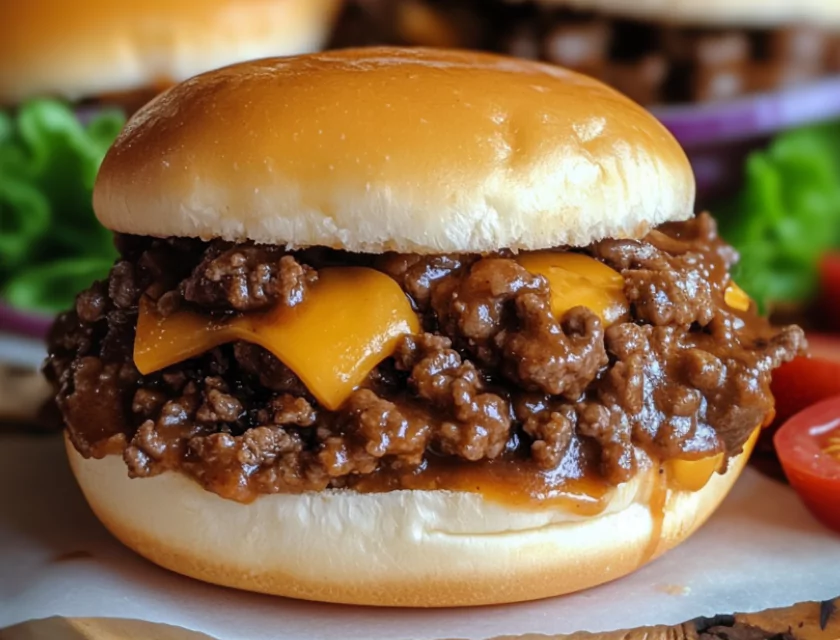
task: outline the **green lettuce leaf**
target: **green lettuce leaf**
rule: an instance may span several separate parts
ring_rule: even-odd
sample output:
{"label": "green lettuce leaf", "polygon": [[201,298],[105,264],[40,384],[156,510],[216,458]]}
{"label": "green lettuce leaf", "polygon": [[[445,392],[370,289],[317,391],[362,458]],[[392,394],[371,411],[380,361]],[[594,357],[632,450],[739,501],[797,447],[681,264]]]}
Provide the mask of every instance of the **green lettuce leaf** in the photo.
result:
{"label": "green lettuce leaf", "polygon": [[765,149],[751,154],[746,165],[745,181],[741,193],[731,201],[712,209],[719,221],[721,233],[741,254],[741,260],[734,273],[735,280],[765,309],[780,304],[806,302],[814,296],[818,287],[818,261],[826,252],[840,246],[840,122],[806,127],[782,134]]}
{"label": "green lettuce leaf", "polygon": [[[70,306],[76,293],[93,279],[105,276],[116,255],[111,236],[95,219],[91,203],[94,180],[105,153],[123,126],[125,118],[121,111],[104,110],[83,125],[67,105],[53,100],[35,100],[23,105],[14,113],[0,113],[0,296],[19,308],[39,311],[54,312]],[[83,283],[81,273],[91,277]],[[82,267],[70,267],[76,260]]]}
{"label": "green lettuce leaf", "polygon": [[[112,258],[74,257],[56,260],[32,267],[12,277],[6,284],[4,295],[6,301],[14,307],[21,309],[48,310],[63,310],[71,306],[76,293],[89,287],[91,283],[106,276],[114,262]],[[70,301],[61,309],[53,309],[55,299],[67,299],[69,295]]]}

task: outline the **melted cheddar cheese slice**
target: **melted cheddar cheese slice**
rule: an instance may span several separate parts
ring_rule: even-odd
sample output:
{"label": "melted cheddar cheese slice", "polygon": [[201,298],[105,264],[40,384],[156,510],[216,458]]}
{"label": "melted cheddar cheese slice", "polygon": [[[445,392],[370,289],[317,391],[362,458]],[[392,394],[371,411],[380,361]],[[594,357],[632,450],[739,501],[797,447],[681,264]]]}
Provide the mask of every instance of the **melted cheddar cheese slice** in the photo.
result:
{"label": "melted cheddar cheese slice", "polygon": [[189,311],[179,311],[165,318],[158,315],[153,304],[145,300],[141,302],[134,351],[135,364],[141,373],[147,374],[196,356],[224,343],[241,340],[260,345],[272,353],[295,373],[323,406],[331,410],[337,409],[379,363],[392,354],[401,336],[419,333],[421,325],[406,296],[394,280],[376,270],[360,267],[322,269],[319,273],[319,280],[310,290],[303,303],[294,307],[279,307],[267,312],[248,314],[220,320]]}
{"label": "melted cheddar cheese slice", "polygon": [[686,460],[674,459],[667,461],[665,465],[670,479],[678,488],[692,492],[698,491],[705,487],[715,472],[720,469],[724,458],[722,453],[712,456],[696,460]]}
{"label": "melted cheddar cheese slice", "polygon": [[624,293],[624,280],[621,274],[599,261],[582,254],[541,251],[521,254],[516,260],[531,273],[541,275],[547,279],[551,290],[552,311],[558,319],[573,307],[580,306],[586,307],[599,316],[607,327],[628,315],[629,306]]}
{"label": "melted cheddar cheese slice", "polygon": [[749,311],[751,301],[748,295],[733,281],[731,281],[725,290],[724,297],[725,303],[730,307],[743,312]]}
{"label": "melted cheddar cheese slice", "polygon": [[[665,462],[665,468],[669,478],[676,488],[691,492],[699,491],[707,485],[716,471],[722,470],[725,456],[721,453],[716,455],[696,460],[672,459]],[[749,458],[762,429],[756,428],[744,445],[742,455]]]}

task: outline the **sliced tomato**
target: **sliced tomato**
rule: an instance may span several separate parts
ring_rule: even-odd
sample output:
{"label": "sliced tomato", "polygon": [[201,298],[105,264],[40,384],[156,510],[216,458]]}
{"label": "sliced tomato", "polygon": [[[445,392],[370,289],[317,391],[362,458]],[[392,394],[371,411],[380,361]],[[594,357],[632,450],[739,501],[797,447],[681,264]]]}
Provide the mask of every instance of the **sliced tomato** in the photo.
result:
{"label": "sliced tomato", "polygon": [[807,337],[809,345],[809,351],[812,357],[840,362],[840,334],[830,334],[824,333],[808,332]]}
{"label": "sliced tomato", "polygon": [[840,395],[821,402],[795,415],[782,426],[773,438],[779,458],[788,480],[811,512],[828,527],[840,532]]}
{"label": "sliced tomato", "polygon": [[827,326],[835,329],[840,330],[840,253],[833,253],[824,257],[820,263],[820,282],[821,286],[820,305]]}
{"label": "sliced tomato", "polygon": [[784,364],[773,372],[771,388],[776,401],[776,417],[774,424],[779,425],[806,408],[824,399],[840,394],[840,338],[823,334],[812,334],[808,334],[810,358],[800,357]]}
{"label": "sliced tomato", "polygon": [[800,357],[789,363],[784,364],[773,372],[771,387],[775,400],[775,417],[771,425],[762,433],[751,461],[753,465],[767,475],[780,480],[784,480],[784,475],[780,466],[773,442],[774,435],[782,425],[799,412],[823,400],[840,394],[840,337],[823,334],[808,333],[810,358]]}

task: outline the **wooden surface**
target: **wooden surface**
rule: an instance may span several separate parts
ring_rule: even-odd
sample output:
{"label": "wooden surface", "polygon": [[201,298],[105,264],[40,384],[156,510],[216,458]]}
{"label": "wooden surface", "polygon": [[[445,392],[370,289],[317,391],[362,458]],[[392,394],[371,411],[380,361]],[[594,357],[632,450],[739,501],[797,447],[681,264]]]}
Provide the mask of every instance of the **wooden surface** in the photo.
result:
{"label": "wooden surface", "polygon": [[[501,636],[491,640],[731,640],[762,640],[766,638],[774,640],[840,640],[840,598],[833,601],[822,603],[801,603],[787,608],[770,610],[753,614],[724,615],[711,619],[701,619],[674,626],[648,627],[602,634],[579,633],[570,635],[551,636],[537,635]],[[746,634],[744,629],[738,629],[745,635],[735,635],[733,625],[754,627],[750,634]]]}
{"label": "wooden surface", "polygon": [[[771,638],[775,640],[840,640],[840,598],[830,602],[797,604],[791,607],[752,614],[725,615],[710,619],[697,620],[674,626],[648,627],[602,634],[578,633],[570,635],[552,636],[536,635],[502,636],[490,640],[726,640],[731,637],[752,640]],[[0,630],[0,640],[224,640],[181,628],[136,620],[69,618],[54,617],[29,622]],[[751,634],[732,636],[733,626],[749,625],[754,628]]]}
{"label": "wooden surface", "polygon": [[0,631],[0,640],[217,640],[207,635],[173,626],[136,620],[128,620],[101,618],[72,618],[53,617],[47,619],[32,621],[13,626]]}

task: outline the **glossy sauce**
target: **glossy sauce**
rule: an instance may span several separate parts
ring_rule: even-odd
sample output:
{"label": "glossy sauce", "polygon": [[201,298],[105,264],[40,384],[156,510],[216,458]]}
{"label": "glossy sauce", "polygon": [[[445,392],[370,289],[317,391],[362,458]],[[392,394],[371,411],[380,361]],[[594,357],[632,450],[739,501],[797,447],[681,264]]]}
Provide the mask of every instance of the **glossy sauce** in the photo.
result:
{"label": "glossy sauce", "polygon": [[599,515],[606,509],[614,493],[613,488],[593,474],[570,475],[562,466],[555,470],[543,471],[530,460],[503,459],[470,463],[452,462],[442,457],[430,460],[418,471],[402,474],[392,470],[379,472],[359,479],[353,486],[355,490],[366,493],[378,493],[397,489],[418,490],[442,490],[478,493],[486,500],[511,507],[546,508],[559,508],[574,514],[587,517]]}
{"label": "glossy sauce", "polygon": [[642,563],[645,564],[654,558],[661,541],[664,527],[665,511],[669,490],[668,474],[666,472],[664,467],[660,467],[651,485],[651,492],[648,502],[652,523],[651,535],[642,557]]}
{"label": "glossy sauce", "polygon": [[[189,460],[184,449],[195,425],[188,420],[180,431],[157,426],[154,434],[167,443],[168,451],[153,471],[182,470],[222,497],[246,501],[271,492],[321,490],[329,484],[363,492],[378,492],[404,489],[465,491],[479,494],[493,502],[527,508],[560,508],[589,517],[605,512],[616,491],[599,477],[604,472],[599,448],[590,452],[577,441],[555,471],[540,470],[513,431],[507,452],[495,461],[471,462],[455,456],[440,457],[427,448],[380,461],[383,468],[364,476],[336,471],[339,463],[298,483],[286,483],[271,465],[242,464],[234,455],[234,446],[206,459]],[[134,340],[136,364],[146,374],[207,352],[233,324],[239,328],[221,342],[241,340],[262,344],[295,373],[326,409],[338,407],[358,382],[352,375],[361,357],[346,357],[352,367],[335,366],[335,352],[351,353],[335,346],[357,334],[352,346],[365,354],[376,353],[376,362],[391,350],[366,349],[369,344],[383,345],[362,315],[379,309],[385,325],[392,326],[393,297],[405,306],[404,325],[419,320],[399,285],[389,275],[363,267],[320,267],[318,285],[307,294],[308,302],[286,308],[289,317],[277,322],[277,315],[235,316],[220,323],[198,310],[190,318],[187,307],[166,317],[167,331],[162,331],[161,319],[142,313],[135,334],[124,330],[124,341]],[[523,267],[545,277],[552,289],[552,309],[558,314],[581,303],[598,312],[607,324],[628,314],[622,275],[599,261],[580,253],[538,252],[517,257]],[[651,508],[654,524],[650,554],[659,546],[668,487],[692,492],[704,487],[718,466],[709,456],[719,452],[713,425],[707,425],[656,458],[668,459],[652,483],[640,488],[639,502]],[[729,279],[722,261],[710,259],[707,271],[720,307],[728,303],[730,310],[710,331],[689,331],[683,348],[701,348],[725,358],[733,356],[720,345],[728,345],[734,333],[747,326],[749,337],[760,345],[775,334],[750,311],[751,303]],[[112,398],[135,392],[133,382],[124,388],[112,385],[108,402],[103,402],[102,385],[88,384],[85,393],[78,392],[70,420],[80,442],[100,442],[122,424],[125,434],[121,443],[112,442],[115,454],[124,447],[138,425],[124,424]],[[680,358],[664,359],[665,374],[651,374],[651,384],[684,379]],[[372,302],[360,300],[359,290],[370,293],[378,288],[372,282],[362,286],[358,277],[342,279],[351,272],[376,276],[387,290]],[[651,436],[669,414],[669,402],[662,401],[642,417]],[[676,254],[686,248],[659,232],[651,232],[652,241]],[[382,397],[409,411],[404,396],[407,389],[397,385]],[[727,406],[736,402],[741,385],[736,384],[715,401]],[[480,287],[471,287],[475,299],[466,300],[479,312],[488,302]],[[311,446],[299,462],[305,471],[319,451]],[[486,268],[506,282],[523,270],[518,267],[511,277],[499,266]],[[425,406],[423,429],[442,420]],[[742,348],[735,353],[749,369],[752,355]],[[492,367],[481,370],[491,380],[499,379],[499,371]],[[88,433],[92,425],[108,425],[108,433]],[[352,308],[352,322],[339,319],[336,309],[346,312]],[[680,386],[666,397],[683,400]],[[422,456],[427,461],[415,471],[413,463]],[[228,383],[235,387],[239,382],[232,374]],[[419,326],[398,333],[418,333]],[[334,415],[322,425],[331,428]],[[695,460],[679,460],[674,457],[699,457]],[[393,469],[400,463],[411,469]],[[169,324],[184,320],[184,327]]]}

